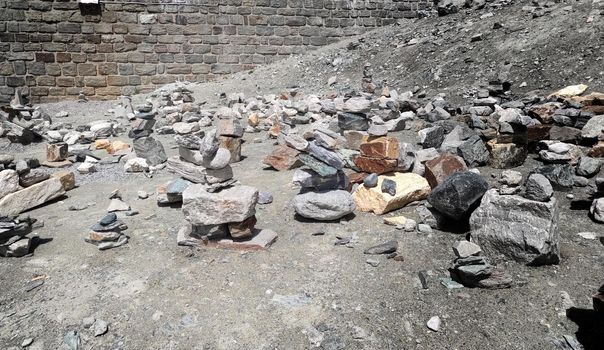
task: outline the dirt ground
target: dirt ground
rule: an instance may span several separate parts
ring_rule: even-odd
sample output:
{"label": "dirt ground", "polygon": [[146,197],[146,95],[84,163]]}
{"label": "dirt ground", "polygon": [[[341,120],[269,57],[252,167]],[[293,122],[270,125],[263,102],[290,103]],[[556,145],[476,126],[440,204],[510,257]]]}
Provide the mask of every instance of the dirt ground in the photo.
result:
{"label": "dirt ground", "polygon": [[[274,194],[274,203],[257,207],[258,227],[274,229],[280,237],[268,251],[249,253],[211,249],[194,249],[176,246],[176,232],[185,221],[179,208],[157,206],[153,195],[144,201],[137,198],[137,191],[155,192],[155,187],[173,178],[165,169],[151,178],[138,174],[124,174],[121,165],[102,165],[98,174],[77,175],[78,187],[59,200],[28,212],[45,225],[35,230],[43,242],[30,257],[0,259],[0,349],[17,349],[26,337],[35,339],[29,349],[60,349],[67,331],[78,330],[85,349],[307,349],[311,348],[334,349],[556,349],[551,340],[575,334],[580,328],[567,318],[561,293],[566,292],[578,308],[591,309],[591,296],[603,282],[604,247],[598,240],[585,240],[576,234],[585,231],[601,232],[601,227],[590,220],[585,210],[572,210],[564,192],[555,193],[559,201],[562,261],[559,266],[529,267],[513,263],[499,263],[515,279],[513,288],[500,290],[446,289],[438,280],[447,276],[454,256],[450,246],[464,235],[435,231],[431,234],[405,232],[383,224],[380,216],[358,212],[354,217],[329,224],[296,220],[291,201],[297,191],[291,184],[293,171],[264,170],[261,159],[272,150],[273,141],[260,134],[246,134],[242,161],[233,165],[236,180]],[[377,78],[389,78],[389,85],[403,90],[417,85],[435,92],[449,92],[451,99],[461,99],[466,91],[488,75],[489,62],[503,62],[517,50],[526,50],[551,40],[566,42],[571,54],[556,46],[533,53],[546,61],[539,69],[530,67],[528,52],[510,72],[515,81],[527,81],[528,87],[514,91],[519,94],[536,89],[546,90],[584,81],[595,90],[602,90],[602,20],[579,26],[592,9],[590,1],[559,3],[555,12],[570,4],[576,10],[534,19],[520,17],[522,3],[486,19],[462,14],[436,19],[424,19],[366,34],[358,50],[345,49],[352,39],[312,53],[194,88],[196,100],[218,105],[220,92],[244,92],[247,96],[274,93],[297,85],[303,93],[323,93],[329,76],[338,75],[337,89],[358,88],[362,64],[373,56]],[[119,189],[125,201],[140,214],[123,218],[131,241],[123,247],[102,252],[83,240],[88,228],[104,215],[113,189]],[[52,114],[65,109],[72,116],[58,121],[77,125],[100,118],[115,102],[61,103],[42,106]],[[492,33],[483,41],[471,44],[483,59],[477,67],[465,62],[456,45],[468,45],[473,31],[490,28],[495,21],[522,23],[523,30]],[[380,255],[377,268],[367,264],[363,249],[396,238],[405,261],[389,260]],[[24,146],[0,144],[0,152],[22,157],[36,156],[44,160],[44,144]],[[82,326],[83,318],[92,316],[109,322],[109,333],[98,338]],[[416,45],[387,49],[394,38],[403,43],[421,33],[445,33]],[[177,152],[171,135],[158,135],[170,156]],[[432,315],[442,319],[440,332],[430,331],[425,324]],[[386,216],[402,215],[417,219],[413,204]],[[26,287],[37,276],[45,276],[45,284],[28,292]],[[492,174],[501,172],[485,167],[479,171],[494,186]],[[336,237],[353,237],[349,246],[335,246]],[[428,288],[423,290],[418,275],[421,270],[428,273]],[[527,173],[539,163],[531,159],[518,170]],[[396,133],[401,140],[415,142],[411,133]],[[572,75],[555,68],[571,62]],[[448,35],[459,37],[459,33],[467,33],[467,38],[448,42]],[[330,62],[339,57],[345,62],[337,68]],[[90,205],[82,211],[70,211],[68,207]],[[440,70],[440,80],[433,80],[433,69]],[[388,60],[401,69],[384,68]],[[560,59],[552,69],[547,61]],[[555,28],[567,34],[561,40]],[[444,52],[434,40],[446,46]],[[583,35],[580,43],[573,36]],[[145,96],[135,96],[136,103]]]}

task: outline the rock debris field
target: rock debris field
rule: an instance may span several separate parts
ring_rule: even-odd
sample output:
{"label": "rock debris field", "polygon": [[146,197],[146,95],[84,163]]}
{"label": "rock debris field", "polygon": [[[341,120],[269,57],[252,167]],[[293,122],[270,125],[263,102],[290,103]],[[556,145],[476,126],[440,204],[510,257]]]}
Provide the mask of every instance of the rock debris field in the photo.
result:
{"label": "rock debris field", "polygon": [[[602,349],[604,342],[604,176],[601,171],[604,154],[604,93],[582,77],[557,87],[517,93],[519,83],[503,74],[459,88],[465,92],[436,91],[439,84],[395,89],[370,60],[355,63],[360,76],[336,70],[322,76],[321,88],[293,86],[284,80],[262,88],[249,82],[267,73],[284,71],[296,58],[208,84],[175,83],[147,94],[100,102],[81,94],[77,100],[43,105],[29,104],[27,89],[19,89],[0,116],[0,341],[4,349]],[[329,55],[367,42],[364,36],[318,54]],[[537,18],[548,15],[554,3],[523,10]],[[459,12],[451,2],[438,7],[440,16]]]}

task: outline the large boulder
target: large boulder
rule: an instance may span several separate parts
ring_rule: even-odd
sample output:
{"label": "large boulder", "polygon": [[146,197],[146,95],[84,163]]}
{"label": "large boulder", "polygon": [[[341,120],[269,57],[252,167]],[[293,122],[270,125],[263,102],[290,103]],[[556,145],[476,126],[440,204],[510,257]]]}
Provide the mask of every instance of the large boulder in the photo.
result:
{"label": "large boulder", "polygon": [[343,190],[336,190],[324,192],[309,192],[297,195],[293,200],[293,205],[297,214],[306,218],[324,221],[337,220],[351,213],[355,210],[355,203],[349,193]]}
{"label": "large boulder", "polygon": [[471,212],[478,204],[481,198],[488,189],[489,185],[481,176],[469,171],[459,172],[454,173],[445,179],[441,184],[434,188],[428,197],[428,202],[439,212],[452,219],[459,221],[465,220]]}
{"label": "large boulder", "polygon": [[235,186],[221,191],[217,193],[211,193],[206,191],[203,185],[195,184],[186,188],[183,192],[183,204],[182,208],[185,218],[193,225],[214,225],[237,222],[242,222],[255,214],[255,207],[258,200],[258,190],[249,186]]}
{"label": "large boulder", "polygon": [[51,178],[16,192],[10,193],[0,200],[0,216],[14,216],[26,210],[36,207],[65,194],[64,188],[60,178],[52,177]]}
{"label": "large boulder", "polygon": [[[353,194],[353,197],[359,210],[367,212],[373,212],[376,214],[383,214],[403,207],[412,202],[425,199],[430,191],[430,187],[426,179],[419,175],[412,173],[396,173],[388,176],[385,175],[379,176],[377,185],[373,187],[368,187],[361,184]],[[395,194],[393,195],[382,191],[382,183],[387,180],[392,180],[395,184]]]}
{"label": "large boulder", "polygon": [[134,140],[133,144],[135,152],[138,157],[146,159],[149,165],[154,166],[163,163],[167,161],[167,157],[163,146],[161,142],[151,137],[142,137]]}
{"label": "large boulder", "polygon": [[479,207],[474,211],[470,218],[471,235],[474,242],[478,244],[487,255],[502,255],[508,258],[531,265],[556,264],[560,261],[559,250],[558,212],[556,199],[553,197],[547,202],[534,201],[515,195],[500,195],[497,190],[493,189],[486,192]]}

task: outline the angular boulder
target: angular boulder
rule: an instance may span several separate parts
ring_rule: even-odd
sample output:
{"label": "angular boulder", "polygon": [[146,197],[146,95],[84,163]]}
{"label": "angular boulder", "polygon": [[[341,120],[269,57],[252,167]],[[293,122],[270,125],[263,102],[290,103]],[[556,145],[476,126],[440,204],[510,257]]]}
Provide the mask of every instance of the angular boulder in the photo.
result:
{"label": "angular boulder", "polygon": [[309,192],[297,195],[293,200],[293,205],[297,214],[306,218],[322,221],[329,221],[339,219],[351,213],[355,210],[355,203],[351,196],[347,191],[341,190],[323,192]]}
{"label": "angular boulder", "polygon": [[[384,175],[378,177],[378,182],[377,186],[369,188],[361,184],[358,188],[352,195],[358,209],[367,212],[372,212],[376,214],[383,214],[403,207],[409,203],[416,201],[425,199],[430,192],[430,187],[426,179],[414,173],[397,173],[388,176]],[[384,180],[393,180],[396,184],[396,192],[395,196],[382,192],[381,187]]]}
{"label": "angular boulder", "polygon": [[7,195],[0,200],[0,216],[13,216],[27,210],[43,204],[49,201],[59,197],[65,193],[61,179],[52,176],[50,179],[41,182],[19,191]]}
{"label": "angular boulder", "polygon": [[487,255],[502,255],[508,258],[531,265],[557,264],[560,260],[559,249],[558,214],[557,202],[555,198],[551,198],[548,202],[533,201],[516,195],[499,195],[495,189],[490,189],[483,197],[480,205],[472,214],[470,218],[471,233],[473,241],[477,243]]}
{"label": "angular boulder", "polygon": [[229,223],[242,222],[255,214],[255,209],[258,199],[258,189],[248,186],[235,186],[216,193],[211,193],[206,191],[203,185],[195,184],[186,188],[183,192],[183,204],[182,208],[185,218],[193,225],[215,225]]}
{"label": "angular boulder", "polygon": [[436,210],[449,218],[459,221],[463,221],[478,204],[481,198],[488,189],[489,185],[481,176],[471,172],[467,171],[465,172],[456,172],[444,180],[442,184],[433,189],[428,197],[428,201]]}

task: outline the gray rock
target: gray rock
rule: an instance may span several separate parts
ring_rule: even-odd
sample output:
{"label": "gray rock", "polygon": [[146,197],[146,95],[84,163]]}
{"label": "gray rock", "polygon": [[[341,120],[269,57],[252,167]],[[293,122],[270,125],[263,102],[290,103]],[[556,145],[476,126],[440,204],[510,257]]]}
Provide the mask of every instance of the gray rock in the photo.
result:
{"label": "gray rock", "polygon": [[355,203],[349,192],[342,190],[335,190],[324,192],[310,192],[297,195],[293,201],[294,208],[297,214],[303,217],[316,220],[323,221],[337,220],[353,212],[356,207]]}
{"label": "gray rock", "polygon": [[4,170],[0,172],[0,199],[11,193],[18,191],[20,189],[19,180],[19,174],[14,170]]}
{"label": "gray rock", "polygon": [[473,167],[487,164],[489,160],[489,153],[484,142],[482,140],[478,135],[473,135],[468,139],[462,142],[457,148],[457,154],[462,157],[468,166]]}
{"label": "gray rock", "polygon": [[528,178],[525,184],[525,192],[524,197],[528,199],[537,201],[546,202],[553,196],[553,188],[551,184],[548,179],[544,176],[540,174],[531,174]]}
{"label": "gray rock", "polygon": [[416,152],[414,147],[411,143],[399,142],[399,155],[397,167],[396,171],[402,172],[406,172],[410,171],[413,167],[416,160]]}
{"label": "gray rock", "polygon": [[456,172],[445,179],[441,184],[434,188],[428,197],[428,201],[436,210],[450,218],[456,220],[462,220],[470,214],[472,210],[489,187],[488,183],[480,176],[468,171],[463,172]]}
{"label": "gray rock", "polygon": [[554,188],[560,190],[566,190],[570,188],[574,185],[574,169],[572,165],[568,164],[547,164],[539,167],[535,169],[534,173],[542,174],[549,180]]}
{"label": "gray rock", "polygon": [[211,161],[203,164],[205,166],[209,169],[212,169],[217,170],[222,169],[229,165],[231,158],[231,154],[229,150],[225,148],[219,148],[215,154],[215,155]]}
{"label": "gray rock", "polygon": [[273,202],[273,195],[269,192],[260,191],[259,193],[258,200],[258,204],[269,204]]}
{"label": "gray rock", "polygon": [[423,223],[418,225],[417,224],[417,228],[419,232],[428,234],[433,233],[432,227],[430,225],[424,224]]}
{"label": "gray rock", "polygon": [[368,131],[369,135],[378,137],[379,136],[383,136],[387,135],[388,131],[388,126],[384,124],[372,124],[367,131]]}
{"label": "gray rock", "polygon": [[155,166],[156,165],[161,164],[167,161],[167,157],[163,146],[161,142],[151,137],[141,137],[133,141],[133,145],[135,152],[138,157],[146,159],[149,165]]}
{"label": "gray rock", "polygon": [[521,184],[523,177],[521,172],[513,170],[504,170],[501,174],[501,176],[499,180],[500,183],[513,187],[518,186]]}
{"label": "gray rock", "polygon": [[81,348],[81,339],[79,333],[75,330],[71,330],[66,333],[63,338],[64,345],[66,345],[69,350],[80,350]]}
{"label": "gray rock", "polygon": [[398,248],[398,243],[396,240],[393,240],[374,246],[368,248],[364,250],[364,254],[376,255],[379,254],[388,254],[396,252]]}
{"label": "gray rock", "polygon": [[201,153],[204,162],[211,162],[217,152],[219,148],[219,142],[217,136],[217,132],[215,129],[211,129],[205,136],[202,140],[199,146],[199,150]]}
{"label": "gray rock", "polygon": [[590,209],[590,213],[595,222],[604,223],[604,198],[598,198],[593,201],[591,206]]}
{"label": "gray rock", "polygon": [[298,159],[308,167],[314,172],[318,174],[321,177],[330,177],[334,176],[338,173],[338,169],[328,165],[314,157],[304,154],[298,155]]}
{"label": "gray rock", "polygon": [[306,151],[308,147],[308,141],[301,137],[301,136],[294,134],[280,134],[285,144],[299,151]]}
{"label": "gray rock", "polygon": [[63,186],[59,178],[53,177],[51,178],[19,191],[8,194],[0,199],[0,215],[4,215],[9,216],[16,215],[26,210],[36,207],[61,196],[65,193]]}
{"label": "gray rock", "polygon": [[97,337],[103,335],[108,332],[108,323],[102,320],[98,319],[94,322],[93,329],[93,333],[95,337]]}
{"label": "gray rock", "polygon": [[439,148],[444,140],[444,128],[440,126],[435,126],[423,129],[418,132],[419,138],[419,144],[421,144],[424,149],[429,148]]}
{"label": "gray rock", "polygon": [[319,146],[314,142],[310,142],[308,147],[307,152],[315,158],[334,168],[340,170],[344,167],[344,163],[338,154]]}
{"label": "gray rock", "polygon": [[106,250],[116,248],[121,246],[127,243],[128,241],[128,237],[124,235],[122,235],[115,241],[108,241],[102,242],[97,245],[97,248],[102,251],[102,250]]}
{"label": "gray rock", "polygon": [[458,258],[466,258],[473,255],[478,255],[481,251],[480,247],[476,244],[466,240],[462,240],[454,243],[452,247],[455,254]]}
{"label": "gray rock", "polygon": [[103,226],[107,226],[117,221],[117,215],[114,213],[107,213],[99,222],[99,224]]}
{"label": "gray rock", "polygon": [[193,225],[215,225],[234,222],[242,222],[255,214],[255,209],[258,199],[258,190],[249,186],[236,186],[225,189],[217,193],[210,193],[205,190],[204,186],[195,184],[188,187],[183,193],[183,203],[182,210],[186,219]]}
{"label": "gray rock", "polygon": [[340,129],[345,130],[349,130],[364,131],[368,130],[369,126],[369,121],[364,114],[347,113],[338,113],[338,125]]}
{"label": "gray rock", "polygon": [[107,209],[107,212],[123,211],[127,211],[131,209],[129,205],[118,198],[114,198],[112,199],[111,199],[110,203]]}
{"label": "gray rock", "polygon": [[493,189],[486,192],[479,207],[471,214],[470,223],[472,239],[476,242],[487,255],[502,255],[508,258],[531,265],[556,264],[560,261],[559,250],[558,212],[556,199],[552,198],[547,202],[540,202],[531,200],[518,196],[501,196]]}
{"label": "gray rock", "polygon": [[384,179],[382,182],[381,189],[382,193],[386,193],[392,196],[396,196],[396,187],[397,185],[395,181],[388,179]]}
{"label": "gray rock", "polygon": [[346,189],[348,185],[348,179],[344,172],[340,170],[331,175],[323,176],[311,169],[299,169],[295,171],[292,182],[301,187],[307,189],[312,189],[322,191],[336,189]]}
{"label": "gray rock", "polygon": [[580,158],[580,159],[578,164],[576,168],[576,174],[580,176],[591,177],[595,175],[599,172],[601,167],[601,163],[599,159],[584,156]]}
{"label": "gray rock", "polygon": [[602,134],[602,130],[604,130],[604,115],[600,115],[591,118],[583,127],[581,131],[581,137],[584,139],[594,140],[598,138],[598,136]]}
{"label": "gray rock", "polygon": [[365,187],[370,188],[376,187],[378,182],[378,174],[374,173],[370,173],[363,181],[363,183]]}

